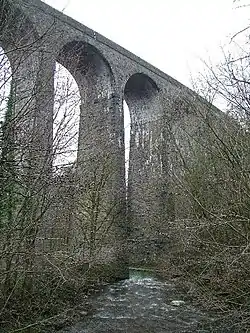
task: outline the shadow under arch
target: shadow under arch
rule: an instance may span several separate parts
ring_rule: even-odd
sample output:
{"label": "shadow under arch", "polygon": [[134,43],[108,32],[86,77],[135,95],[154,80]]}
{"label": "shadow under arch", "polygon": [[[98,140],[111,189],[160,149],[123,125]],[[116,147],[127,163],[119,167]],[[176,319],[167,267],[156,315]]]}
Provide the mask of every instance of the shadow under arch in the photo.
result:
{"label": "shadow under arch", "polygon": [[[18,127],[22,128],[23,134],[22,136],[19,130],[18,137],[18,145],[24,143],[26,139],[31,135],[29,126],[26,125],[28,121],[34,121],[34,125],[37,127],[36,140],[41,141],[41,149],[45,156],[48,144],[47,145],[48,126],[44,129],[40,119],[45,123],[43,112],[45,102],[40,101],[43,94],[42,89],[44,90],[44,84],[41,84],[41,70],[42,66],[41,47],[41,38],[32,20],[15,1],[3,0],[0,3],[0,45],[4,50],[9,60],[12,71],[11,78],[12,83],[15,94],[15,114],[18,118]],[[41,108],[39,104],[44,104]]]}
{"label": "shadow under arch", "polygon": [[101,88],[100,84],[104,85],[102,91],[109,86],[112,87],[114,81],[112,71],[110,66],[108,62],[100,52],[99,50],[90,44],[82,41],[72,41],[65,44],[60,51],[57,57],[57,61],[67,68],[75,79],[80,88],[81,93],[83,101],[87,97],[84,91],[86,88],[86,84],[92,85],[92,88],[100,89]]}
{"label": "shadow under arch", "polygon": [[[12,71],[11,76],[11,80],[15,96],[14,97],[15,102],[13,107],[15,116],[16,147],[19,152],[25,156],[20,164],[25,165],[28,160],[29,153],[27,148],[23,153],[24,147],[31,147],[31,143],[35,146],[40,145],[39,153],[34,158],[41,166],[48,157],[50,141],[49,134],[50,130],[48,116],[45,111],[45,102],[43,97],[46,86],[42,83],[42,68],[41,39],[32,20],[18,2],[11,0],[5,0],[0,2],[0,45],[4,50],[9,60]],[[34,150],[36,148],[29,148]]]}
{"label": "shadow under arch", "polygon": [[[136,73],[131,76],[126,83],[124,90],[124,100],[125,100],[129,110],[130,120],[130,155],[132,159],[134,155],[133,148],[134,150],[135,146],[139,147],[144,148],[144,144],[147,137],[150,133],[149,132],[150,123],[152,123],[158,116],[157,112],[159,108],[158,97],[159,89],[155,82],[148,76],[143,73]],[[146,157],[149,152],[143,151],[141,158]]]}
{"label": "shadow under arch", "polygon": [[20,58],[20,54],[29,53],[33,53],[37,49],[40,42],[39,35],[33,23],[27,15],[12,1],[2,0],[0,3],[0,45],[4,48],[6,52],[14,69],[15,62],[18,62],[18,58]]}
{"label": "shadow under arch", "polygon": [[155,93],[159,92],[159,89],[154,80],[150,78],[150,77],[143,73],[136,73],[131,76],[126,83],[124,91],[125,97],[129,98],[129,96],[135,98],[133,99],[144,98],[148,98],[152,97]]}
{"label": "shadow under arch", "polygon": [[[151,141],[150,134],[150,129],[153,123],[158,120],[159,112],[159,88],[153,80],[144,73],[136,73],[130,77],[126,83],[124,90],[124,99],[129,109],[130,121],[130,160],[135,158],[136,154],[137,163],[141,164],[139,169],[143,168],[143,165],[150,159],[150,147]],[[130,169],[135,167],[130,162]],[[140,151],[140,162],[138,159],[138,154]],[[145,150],[146,146],[149,150]],[[146,157],[147,161],[144,161]]]}

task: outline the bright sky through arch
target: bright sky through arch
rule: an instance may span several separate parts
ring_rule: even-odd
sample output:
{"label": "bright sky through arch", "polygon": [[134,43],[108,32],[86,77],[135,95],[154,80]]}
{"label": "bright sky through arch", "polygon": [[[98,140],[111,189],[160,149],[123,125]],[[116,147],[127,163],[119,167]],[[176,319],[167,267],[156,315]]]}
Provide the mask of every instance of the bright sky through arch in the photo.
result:
{"label": "bright sky through arch", "polygon": [[227,37],[246,26],[249,22],[250,14],[250,7],[236,9],[236,4],[231,0],[156,0],[152,1],[132,0],[45,0],[43,1],[70,16],[80,22],[102,34],[173,77],[191,88],[190,73],[195,77],[198,71],[202,71],[202,64],[201,59],[207,60],[209,58],[217,60],[221,55],[219,47],[228,41]]}

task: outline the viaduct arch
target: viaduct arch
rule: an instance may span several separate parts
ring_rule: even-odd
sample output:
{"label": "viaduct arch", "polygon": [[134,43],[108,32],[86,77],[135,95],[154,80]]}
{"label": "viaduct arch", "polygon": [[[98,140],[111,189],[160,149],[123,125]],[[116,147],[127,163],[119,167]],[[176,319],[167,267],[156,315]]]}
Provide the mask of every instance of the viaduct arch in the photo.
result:
{"label": "viaduct arch", "polygon": [[[116,277],[124,277],[127,273],[126,266],[127,256],[126,241],[129,229],[133,238],[142,237],[158,228],[162,222],[163,216],[158,213],[162,210],[163,195],[166,201],[171,188],[164,185],[168,183],[168,159],[164,157],[168,152],[169,147],[164,140],[164,126],[182,118],[191,102],[199,98],[190,90],[166,74],[94,31],[38,0],[10,0],[0,2],[1,13],[0,41],[10,60],[17,93],[16,114],[28,113],[21,128],[25,129],[19,140],[32,137],[33,149],[36,153],[34,163],[42,168],[46,165],[46,176],[50,174],[53,131],[54,72],[56,62],[60,63],[72,74],[78,85],[81,97],[81,107],[77,165],[78,193],[85,194],[91,187],[94,179],[103,179],[103,166],[107,164],[109,178],[102,191],[106,206],[111,205],[113,213],[107,218],[115,221],[115,225],[112,229],[111,246],[115,250],[113,260],[117,264]],[[131,120],[130,155],[128,191],[126,203],[125,164],[123,116],[123,102],[124,98],[129,108]],[[126,211],[129,221],[124,218]],[[37,152],[38,145],[41,149]],[[35,94],[35,98],[29,98]]]}

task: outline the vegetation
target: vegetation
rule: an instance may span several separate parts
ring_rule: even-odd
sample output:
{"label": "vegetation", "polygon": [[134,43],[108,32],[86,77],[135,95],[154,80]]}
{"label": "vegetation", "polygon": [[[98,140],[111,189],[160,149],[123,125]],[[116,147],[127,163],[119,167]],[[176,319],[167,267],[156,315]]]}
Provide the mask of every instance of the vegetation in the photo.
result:
{"label": "vegetation", "polygon": [[[172,157],[172,163],[176,166],[171,174],[175,196],[175,204],[178,215],[176,219],[168,221],[166,228],[171,244],[168,260],[162,264],[175,276],[182,277],[187,291],[201,302],[204,307],[220,314],[220,319],[216,323],[218,332],[230,327],[230,332],[245,332],[250,326],[250,290],[249,286],[250,274],[249,248],[250,224],[250,199],[249,166],[250,159],[249,114],[249,89],[250,85],[249,68],[250,64],[249,49],[249,35],[246,34],[245,44],[238,44],[236,40],[243,32],[234,36],[227,50],[224,50],[224,59],[222,63],[216,66],[207,64],[207,73],[202,75],[200,82],[196,85],[209,103],[219,100],[222,108],[227,109],[224,114],[219,112],[212,105],[206,110],[197,107],[197,102],[190,106],[192,117],[176,123],[169,129],[169,134],[175,147],[175,152]],[[250,31],[248,26],[243,33]]]}
{"label": "vegetation", "polygon": [[[59,317],[58,327],[65,322],[74,302],[86,295],[89,287],[105,278],[113,277],[116,248],[109,245],[116,242],[118,220],[123,208],[111,185],[117,180],[110,151],[91,151],[87,159],[81,150],[81,164],[77,155],[79,112],[81,97],[76,83],[58,63],[55,71],[59,75],[52,100],[41,106],[38,101],[45,89],[53,91],[53,77],[42,74],[47,80],[42,85],[32,71],[32,67],[21,61],[16,64],[15,57],[17,52],[22,60],[24,51],[31,62],[39,47],[30,30],[27,39],[20,38],[13,49],[7,53],[12,62],[12,68],[4,52],[0,51],[0,65],[4,72],[0,77],[0,86],[6,89],[0,96],[2,119],[0,149],[0,324],[7,330],[11,328],[12,332],[32,329],[43,330],[43,325]],[[250,324],[250,240],[250,157],[249,116],[250,76],[249,35],[247,41],[238,51],[225,52],[225,61],[216,67],[208,66],[208,74],[202,78],[203,84],[199,91],[208,101],[191,97],[184,102],[177,93],[172,102],[173,111],[180,110],[180,118],[164,113],[160,147],[154,147],[154,156],[160,155],[163,163],[161,184],[156,176],[157,188],[151,188],[143,177],[138,178],[145,197],[141,203],[143,218],[147,219],[156,191],[163,192],[159,196],[163,207],[158,216],[148,222],[146,233],[157,227],[162,239],[156,244],[158,257],[152,255],[145,245],[139,256],[143,254],[162,267],[173,277],[181,277],[189,294],[194,296],[208,309],[220,311],[220,319],[224,318],[234,331],[245,331]],[[222,113],[211,104],[218,95],[223,100],[228,112]],[[1,39],[15,26],[10,15],[8,24],[1,23]],[[106,124],[102,123],[100,127],[95,127],[92,134],[105,132]],[[25,94],[20,88],[16,79],[19,75],[24,80]],[[47,135],[52,129],[43,127],[47,120],[54,124],[53,135]],[[46,119],[50,105],[54,105],[53,119]],[[150,176],[149,155],[143,161]],[[6,11],[2,10],[3,21],[7,20]],[[139,90],[138,98],[146,92]],[[30,72],[23,74],[24,69],[30,68]],[[85,179],[79,171],[85,171]],[[142,154],[147,154],[141,146]],[[140,176],[140,164],[137,171]],[[139,227],[138,234],[143,231]],[[101,263],[105,260],[106,266]]]}
{"label": "vegetation", "polygon": [[[113,279],[115,269],[112,265],[113,253],[110,253],[110,242],[115,236],[114,223],[121,210],[119,203],[108,190],[113,180],[114,169],[111,157],[107,150],[106,156],[98,156],[88,169],[88,181],[81,178],[81,171],[90,162],[85,160],[82,165],[77,155],[79,118],[81,97],[77,83],[64,66],[57,62],[55,73],[42,72],[37,66],[41,60],[39,53],[40,42],[21,14],[12,12],[5,3],[0,2],[1,21],[0,40],[10,48],[6,51],[0,48],[0,115],[1,119],[0,138],[0,326],[0,332],[39,330],[46,331],[44,327],[51,321],[60,326],[72,317],[77,317],[80,310],[88,311],[83,303],[73,316],[77,299],[84,299],[95,283]],[[14,44],[9,36],[14,28],[21,33],[13,36]],[[51,38],[46,30],[41,39]],[[48,96],[45,102],[44,93]]]}

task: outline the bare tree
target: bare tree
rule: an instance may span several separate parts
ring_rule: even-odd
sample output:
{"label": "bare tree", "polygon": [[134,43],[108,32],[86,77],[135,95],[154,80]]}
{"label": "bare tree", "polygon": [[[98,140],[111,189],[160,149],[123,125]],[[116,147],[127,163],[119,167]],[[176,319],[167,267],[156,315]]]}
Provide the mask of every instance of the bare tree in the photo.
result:
{"label": "bare tree", "polygon": [[[47,150],[42,138],[51,134],[42,132],[37,114],[37,102],[40,96],[50,83],[51,77],[46,78],[40,87],[35,80],[33,85],[25,83],[24,77],[31,78],[32,82],[33,68],[28,66],[28,59],[33,57],[39,47],[39,41],[35,40],[31,47],[28,40],[16,40],[16,48],[5,51],[1,48],[0,57],[0,115],[1,119],[0,160],[0,245],[0,317],[12,320],[12,308],[18,311],[19,301],[25,306],[26,302],[30,302],[30,310],[35,306],[35,298],[28,299],[31,294],[41,300],[41,310],[47,307],[52,300],[53,296],[66,280],[66,273],[72,260],[68,259],[66,268],[62,267],[59,252],[65,249],[64,243],[67,236],[67,229],[63,230],[59,237],[53,238],[58,227],[54,216],[55,198],[60,189],[67,187],[63,169],[69,169],[73,170],[76,159],[79,116],[79,95],[77,87],[62,67],[57,65],[55,76],[54,134],[51,146],[47,146]],[[1,30],[1,40],[6,38],[6,34],[11,34],[12,17],[10,12],[10,18],[4,17],[6,21]],[[24,85],[21,89],[17,79],[24,80]],[[20,17],[20,28],[26,21]],[[58,181],[58,177],[64,178],[64,183]],[[13,321],[14,326],[22,323],[22,318],[20,323]],[[53,99],[45,103],[54,103]],[[5,10],[3,5],[0,10]],[[10,65],[8,58],[12,61]]]}
{"label": "bare tree", "polygon": [[[250,82],[249,73],[249,40],[248,27],[243,31],[235,34],[227,48],[223,50],[224,60],[219,64],[206,64],[207,70],[196,83],[196,87],[207,100],[207,104],[198,97],[193,100],[188,98],[184,106],[176,95],[173,108],[178,105],[183,117],[172,121],[171,125],[167,124],[168,140],[171,140],[173,149],[169,161],[175,203],[176,219],[167,225],[168,236],[172,241],[172,246],[168,254],[168,268],[172,266],[173,272],[183,275],[190,288],[206,307],[221,310],[221,321],[227,320],[226,326],[231,325],[236,330],[244,330],[249,324],[249,287],[245,282],[250,277],[249,254],[250,211],[249,154],[249,87]],[[211,104],[218,100],[224,112],[218,110]],[[246,34],[246,38],[242,40],[241,34]],[[233,319],[231,323],[228,318],[229,314]]]}
{"label": "bare tree", "polygon": [[[33,38],[32,30],[28,32],[25,18],[20,15],[17,28],[13,22],[15,15],[6,13],[4,8],[2,14],[4,20],[0,26],[0,41],[12,38],[12,30],[25,31],[25,36],[19,40],[14,33],[13,38],[16,44],[11,48],[0,52],[0,181],[0,317],[4,318],[14,326],[18,327],[36,320],[42,313],[56,312],[56,301],[63,291],[84,287],[86,280],[86,264],[91,266],[99,260],[112,260],[117,254],[112,252],[111,240],[115,240],[117,217],[121,209],[119,200],[115,200],[112,191],[112,183],[116,177],[110,153],[102,152],[102,156],[91,161],[84,157],[84,163],[91,163],[91,168],[84,179],[81,174],[84,166],[77,156],[79,148],[78,142],[80,107],[82,101],[77,84],[72,76],[61,64],[55,62],[55,71],[46,76],[37,64],[41,58],[42,41],[49,39],[50,30],[46,31],[43,36]],[[14,317],[15,311],[21,317],[18,322]],[[20,308],[26,308],[27,312],[22,315]],[[53,115],[50,109],[54,104]]]}

